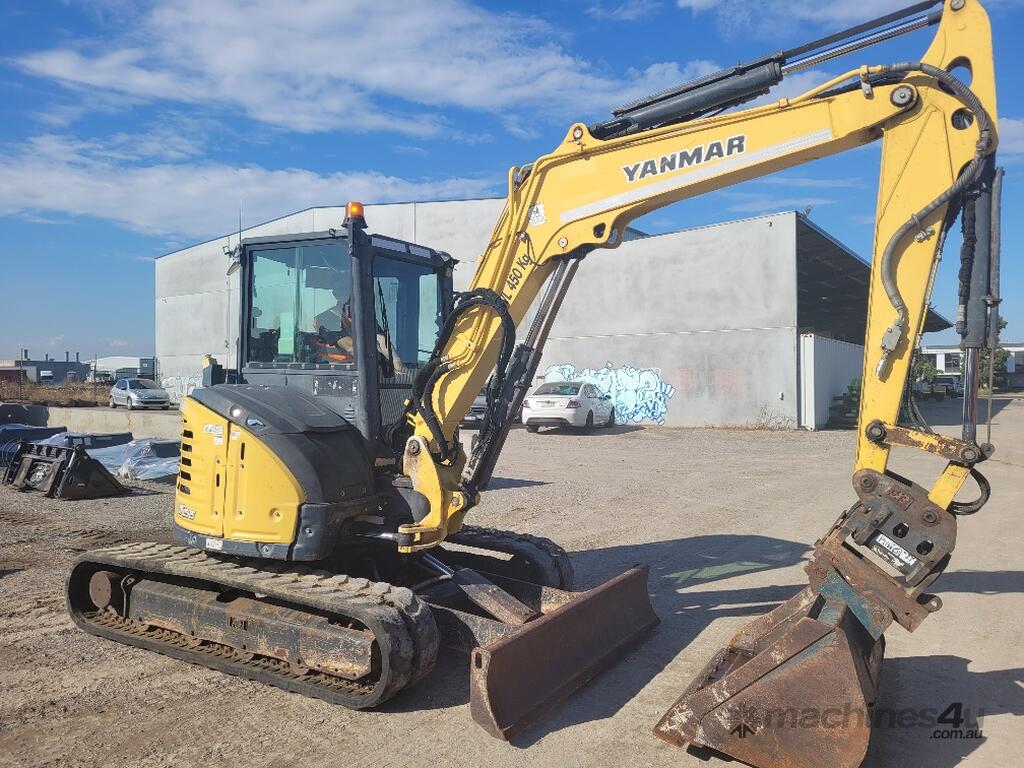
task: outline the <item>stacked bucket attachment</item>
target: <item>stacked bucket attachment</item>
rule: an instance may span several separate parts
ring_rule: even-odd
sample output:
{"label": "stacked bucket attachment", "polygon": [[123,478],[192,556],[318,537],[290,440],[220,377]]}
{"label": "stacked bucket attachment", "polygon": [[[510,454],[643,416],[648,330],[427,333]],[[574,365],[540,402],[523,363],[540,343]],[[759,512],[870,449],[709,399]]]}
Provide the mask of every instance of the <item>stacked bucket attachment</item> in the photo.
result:
{"label": "stacked bucket attachment", "polygon": [[92,458],[81,445],[70,447],[33,443],[23,441],[7,468],[4,478],[5,483],[21,491],[38,491],[49,497],[70,500],[98,498],[127,494],[127,490],[100,462]]}
{"label": "stacked bucket attachment", "polygon": [[470,652],[470,701],[472,718],[493,736],[507,741],[614,661],[658,623],[647,593],[648,566],[635,567],[589,591],[574,592],[462,567],[449,567],[429,555],[425,556],[442,576],[434,586],[417,592],[430,606],[444,644]]}
{"label": "stacked bucket attachment", "polygon": [[854,475],[854,486],[860,499],[817,544],[807,568],[810,585],[771,612],[745,625],[702,671],[655,727],[655,735],[675,745],[709,748],[759,768],[850,767],[861,765],[867,750],[884,649],[883,633],[894,620],[910,632],[942,605],[938,597],[923,592],[945,569],[956,540],[956,517],[930,502],[926,489],[895,476],[864,469]]}

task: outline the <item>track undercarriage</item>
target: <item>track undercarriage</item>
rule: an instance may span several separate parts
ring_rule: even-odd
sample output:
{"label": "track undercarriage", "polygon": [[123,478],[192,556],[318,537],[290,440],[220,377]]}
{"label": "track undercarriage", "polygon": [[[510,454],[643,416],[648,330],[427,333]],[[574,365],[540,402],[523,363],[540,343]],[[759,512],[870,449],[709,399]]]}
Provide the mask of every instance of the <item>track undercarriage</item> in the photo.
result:
{"label": "track undercarriage", "polygon": [[634,569],[587,593],[572,593],[572,568],[566,553],[547,539],[467,526],[431,557],[397,558],[383,547],[379,558],[362,546],[357,562],[323,562],[311,567],[218,555],[187,547],[147,543],[122,544],[81,555],[68,578],[67,603],[75,623],[89,633],[356,709],[379,705],[432,671],[440,643],[470,652],[471,709],[474,719],[494,736],[507,739],[546,709],[575,690],[657,622],[646,596],[646,569]]}

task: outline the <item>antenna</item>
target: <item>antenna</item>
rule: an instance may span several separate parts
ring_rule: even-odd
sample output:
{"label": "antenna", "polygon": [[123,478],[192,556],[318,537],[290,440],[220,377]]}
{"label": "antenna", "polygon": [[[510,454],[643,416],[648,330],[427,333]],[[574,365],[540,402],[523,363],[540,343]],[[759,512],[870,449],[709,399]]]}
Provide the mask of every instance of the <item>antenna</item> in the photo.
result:
{"label": "antenna", "polygon": [[224,252],[230,259],[227,275],[233,274],[239,267],[241,263],[242,250],[241,246],[242,232],[242,200],[240,198],[238,212],[238,240],[234,248],[230,248],[230,237],[229,235],[228,246],[223,247]]}

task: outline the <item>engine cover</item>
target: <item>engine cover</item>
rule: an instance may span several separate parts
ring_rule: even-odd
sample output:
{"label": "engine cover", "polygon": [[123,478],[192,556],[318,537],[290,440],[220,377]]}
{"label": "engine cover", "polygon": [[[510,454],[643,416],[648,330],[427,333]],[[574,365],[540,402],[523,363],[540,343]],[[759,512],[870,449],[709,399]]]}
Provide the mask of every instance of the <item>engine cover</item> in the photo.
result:
{"label": "engine cover", "polygon": [[376,497],[371,463],[361,433],[344,418],[293,387],[225,384],[196,389],[183,405],[182,447],[173,518],[180,537],[190,546],[232,554],[291,560],[316,560],[331,554],[344,520],[376,510]]}

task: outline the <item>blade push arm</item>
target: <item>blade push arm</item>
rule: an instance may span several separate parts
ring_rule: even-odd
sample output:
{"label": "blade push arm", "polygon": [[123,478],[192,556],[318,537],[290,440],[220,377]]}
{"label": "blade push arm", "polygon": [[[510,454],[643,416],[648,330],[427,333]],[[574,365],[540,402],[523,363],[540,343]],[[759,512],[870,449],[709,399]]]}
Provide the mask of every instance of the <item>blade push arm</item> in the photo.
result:
{"label": "blade push arm", "polygon": [[[454,437],[459,421],[496,365],[507,365],[512,334],[560,262],[578,260],[595,248],[616,248],[629,221],[664,206],[884,138],[877,216],[861,419],[894,423],[914,343],[921,329],[949,204],[961,190],[954,186],[965,168],[973,176],[983,156],[994,150],[995,90],[988,19],[977,0],[948,0],[959,9],[946,8],[932,45],[922,61],[854,69],[800,96],[765,106],[600,140],[582,122],[571,126],[560,146],[530,165],[509,170],[507,202],[472,280],[465,305],[457,308],[418,384],[410,414],[412,434],[405,446],[404,471],[430,502],[430,513],[419,523],[402,528],[412,542],[400,548],[409,551],[438,544],[474,502],[475,489],[460,484],[466,458]],[[888,447],[860,440],[857,467],[886,465]],[[973,95],[945,72],[963,64],[971,69]]]}

